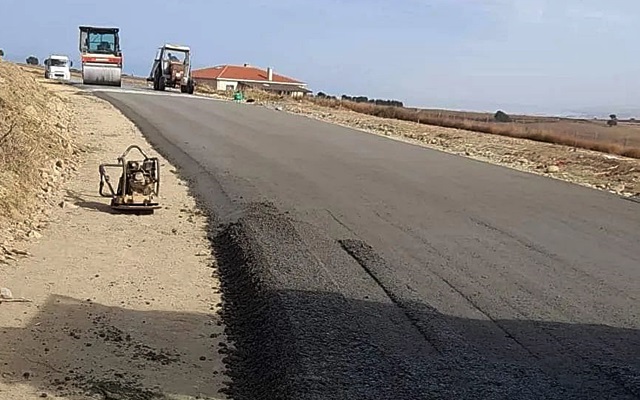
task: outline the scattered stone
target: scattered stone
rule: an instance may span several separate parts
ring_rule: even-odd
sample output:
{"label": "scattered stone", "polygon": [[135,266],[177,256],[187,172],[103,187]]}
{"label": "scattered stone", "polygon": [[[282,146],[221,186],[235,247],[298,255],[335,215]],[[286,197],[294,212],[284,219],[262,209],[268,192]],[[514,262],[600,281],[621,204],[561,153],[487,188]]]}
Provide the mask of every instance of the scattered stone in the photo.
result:
{"label": "scattered stone", "polygon": [[42,238],[42,234],[34,230],[32,230],[26,235],[30,238],[34,239],[38,239]]}
{"label": "scattered stone", "polygon": [[626,187],[624,184],[620,183],[621,184],[616,184],[611,187],[612,190],[616,193],[620,193],[624,192]]}
{"label": "scattered stone", "polygon": [[0,288],[0,299],[9,300],[9,299],[13,299],[13,295],[10,289],[6,288]]}
{"label": "scattered stone", "polygon": [[561,169],[557,166],[555,165],[551,165],[547,167],[546,170],[547,173],[558,173],[560,170]]}
{"label": "scattered stone", "polygon": [[73,209],[77,209],[78,207],[78,206],[74,204],[63,200],[63,201],[60,202],[59,205],[61,208]]}

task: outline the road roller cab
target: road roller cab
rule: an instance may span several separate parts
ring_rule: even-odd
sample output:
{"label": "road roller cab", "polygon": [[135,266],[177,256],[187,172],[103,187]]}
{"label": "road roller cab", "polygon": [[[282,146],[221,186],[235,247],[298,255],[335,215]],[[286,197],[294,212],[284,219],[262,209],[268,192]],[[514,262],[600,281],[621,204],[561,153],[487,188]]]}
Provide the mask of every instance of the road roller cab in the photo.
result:
{"label": "road roller cab", "polygon": [[119,28],[80,26],[80,32],[79,49],[81,53],[83,83],[93,85],[121,86],[121,81],[123,61],[123,57],[120,47]]}

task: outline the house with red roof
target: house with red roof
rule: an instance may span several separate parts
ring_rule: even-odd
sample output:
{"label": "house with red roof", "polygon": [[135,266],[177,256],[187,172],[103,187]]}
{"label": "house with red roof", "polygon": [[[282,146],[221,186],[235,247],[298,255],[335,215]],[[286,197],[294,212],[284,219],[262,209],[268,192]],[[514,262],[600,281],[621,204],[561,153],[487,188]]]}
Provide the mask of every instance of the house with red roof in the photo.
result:
{"label": "house with red roof", "polygon": [[286,76],[274,73],[272,68],[261,69],[247,64],[241,66],[235,65],[222,65],[195,70],[191,73],[197,84],[205,84],[219,91],[223,91],[249,89],[258,89],[283,95],[297,97],[301,97],[312,92],[307,87],[306,83]]}

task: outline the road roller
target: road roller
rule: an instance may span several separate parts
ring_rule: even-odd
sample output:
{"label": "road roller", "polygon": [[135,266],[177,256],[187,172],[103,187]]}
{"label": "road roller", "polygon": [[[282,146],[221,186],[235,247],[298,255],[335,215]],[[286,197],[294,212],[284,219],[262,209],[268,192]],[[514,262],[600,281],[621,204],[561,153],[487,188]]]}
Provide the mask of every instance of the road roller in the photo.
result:
{"label": "road roller", "polygon": [[120,48],[119,33],[119,28],[111,27],[79,26],[80,36],[79,47],[81,54],[83,84],[90,85],[100,85],[121,87],[122,78],[123,56]]}

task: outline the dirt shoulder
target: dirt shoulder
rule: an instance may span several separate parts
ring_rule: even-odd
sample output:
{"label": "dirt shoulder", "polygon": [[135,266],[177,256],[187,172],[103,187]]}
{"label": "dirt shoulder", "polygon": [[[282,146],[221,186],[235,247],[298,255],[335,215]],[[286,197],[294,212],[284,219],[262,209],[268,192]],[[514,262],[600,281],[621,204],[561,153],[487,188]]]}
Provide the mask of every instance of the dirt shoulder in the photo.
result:
{"label": "dirt shoulder", "polygon": [[[45,396],[63,399],[225,399],[226,375],[222,359],[226,346],[223,326],[219,316],[221,298],[216,264],[212,257],[206,216],[200,211],[171,164],[151,149],[135,126],[108,103],[66,85],[38,84],[61,98],[71,112],[67,128],[76,151],[62,167],[54,167],[44,175],[55,184],[38,189],[47,195],[37,210],[22,217],[20,225],[2,225],[4,262],[0,264],[0,287],[11,289],[13,299],[25,298],[31,302],[0,302],[0,360],[0,398],[31,399]],[[136,144],[149,154],[160,158],[162,179],[161,200],[164,207],[152,215],[125,215],[112,213],[105,198],[98,195],[98,164],[115,161],[129,144]]]}
{"label": "dirt shoulder", "polygon": [[247,93],[245,97],[255,99],[255,104],[332,123],[442,151],[527,172],[538,174],[629,197],[640,197],[640,160],[571,147],[458,129],[448,128],[378,117],[359,113],[344,109],[331,108],[315,104],[309,101],[299,101],[258,93]]}

